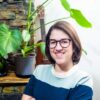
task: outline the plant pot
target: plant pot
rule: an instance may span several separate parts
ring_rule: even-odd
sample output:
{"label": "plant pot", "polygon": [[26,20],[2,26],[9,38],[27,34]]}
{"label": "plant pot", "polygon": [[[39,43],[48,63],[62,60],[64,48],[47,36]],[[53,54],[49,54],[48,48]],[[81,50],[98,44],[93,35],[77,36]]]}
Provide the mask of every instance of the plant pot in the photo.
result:
{"label": "plant pot", "polygon": [[2,66],[4,67],[0,67],[0,78],[2,76],[6,76],[7,74],[7,70],[6,66]]}
{"label": "plant pot", "polygon": [[18,77],[30,77],[32,74],[35,68],[36,60],[36,56],[34,55],[30,55],[26,57],[18,56],[15,58],[15,66],[16,64],[15,72]]}

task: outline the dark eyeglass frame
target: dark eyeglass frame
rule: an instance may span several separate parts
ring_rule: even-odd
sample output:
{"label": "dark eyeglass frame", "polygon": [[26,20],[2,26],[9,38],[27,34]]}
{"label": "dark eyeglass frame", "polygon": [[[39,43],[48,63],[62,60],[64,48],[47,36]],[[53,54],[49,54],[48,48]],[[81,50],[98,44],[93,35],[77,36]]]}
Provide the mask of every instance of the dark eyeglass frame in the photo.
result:
{"label": "dark eyeglass frame", "polygon": [[[58,42],[62,48],[66,48],[69,47],[71,40],[70,38],[63,38],[65,39],[57,40],[53,39],[49,39],[49,48],[52,49],[56,47]],[[53,43],[53,40],[56,44],[52,47],[50,47],[50,42],[52,41]],[[67,45],[66,46],[62,45],[62,41],[63,42],[66,41],[67,41]]]}

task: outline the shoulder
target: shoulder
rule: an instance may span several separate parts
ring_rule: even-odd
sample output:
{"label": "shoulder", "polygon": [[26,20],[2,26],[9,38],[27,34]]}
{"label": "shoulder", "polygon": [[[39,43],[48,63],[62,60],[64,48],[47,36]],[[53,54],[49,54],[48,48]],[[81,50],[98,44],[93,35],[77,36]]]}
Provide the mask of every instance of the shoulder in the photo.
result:
{"label": "shoulder", "polygon": [[91,75],[87,72],[79,69],[78,68],[77,73],[76,75],[80,77],[80,78],[87,77],[91,77]]}
{"label": "shoulder", "polygon": [[93,92],[93,83],[92,78],[90,74],[82,70],[78,69],[76,73],[75,73],[73,77],[74,77],[73,81],[77,84],[74,85],[76,86],[72,88],[70,90],[70,95],[69,96],[70,100],[92,100]]}
{"label": "shoulder", "polygon": [[89,73],[79,69],[78,71],[77,69],[77,73],[76,76],[78,80],[77,83],[77,87],[79,85],[83,85],[88,86],[92,88],[93,88],[93,81],[92,77]]}
{"label": "shoulder", "polygon": [[52,66],[51,64],[40,64],[42,65],[37,65],[33,73],[34,76],[38,77],[43,75],[44,73],[48,73],[48,70],[49,72]]}

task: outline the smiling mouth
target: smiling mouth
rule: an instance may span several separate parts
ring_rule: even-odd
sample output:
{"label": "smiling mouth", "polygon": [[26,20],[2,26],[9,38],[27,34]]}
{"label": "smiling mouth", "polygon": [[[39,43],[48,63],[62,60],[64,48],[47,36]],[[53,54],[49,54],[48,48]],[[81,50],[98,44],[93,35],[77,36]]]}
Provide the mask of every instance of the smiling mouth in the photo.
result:
{"label": "smiling mouth", "polygon": [[55,53],[55,54],[57,58],[61,58],[62,57],[64,53]]}
{"label": "smiling mouth", "polygon": [[55,54],[64,54],[66,52],[55,52]]}

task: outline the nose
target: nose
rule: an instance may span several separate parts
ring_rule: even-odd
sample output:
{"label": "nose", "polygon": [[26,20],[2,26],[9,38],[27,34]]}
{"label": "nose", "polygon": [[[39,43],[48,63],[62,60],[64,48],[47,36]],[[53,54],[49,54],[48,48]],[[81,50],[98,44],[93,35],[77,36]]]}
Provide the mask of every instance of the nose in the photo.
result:
{"label": "nose", "polygon": [[58,42],[55,48],[58,52],[59,51],[63,49],[62,48],[59,42]]}

